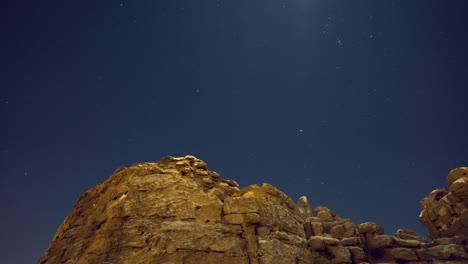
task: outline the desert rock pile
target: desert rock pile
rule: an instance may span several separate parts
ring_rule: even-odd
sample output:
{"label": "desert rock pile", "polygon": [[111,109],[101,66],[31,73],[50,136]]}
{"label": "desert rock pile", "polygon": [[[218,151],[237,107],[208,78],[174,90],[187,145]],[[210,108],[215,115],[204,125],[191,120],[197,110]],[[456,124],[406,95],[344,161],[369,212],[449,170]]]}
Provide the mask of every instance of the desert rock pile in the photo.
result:
{"label": "desert rock pile", "polygon": [[424,224],[428,229],[429,237],[433,239],[447,237],[455,236],[458,234],[468,234],[468,167],[462,167],[451,170],[447,177],[446,182],[449,187],[449,192],[444,189],[438,189],[434,190],[425,198],[421,202],[423,209],[419,217],[420,222]]}
{"label": "desert rock pile", "polygon": [[312,212],[306,197],[301,197],[296,204],[288,196],[270,184],[251,185],[241,190],[235,181],[222,179],[218,173],[209,170],[206,163],[192,156],[186,156],[181,158],[167,157],[155,163],[137,163],[127,168],[121,167],[107,180],[83,194],[57,231],[43,256],[38,259],[37,264],[70,263],[113,263],[173,263],[196,264],[300,263],[468,263],[467,204],[468,189],[467,180],[467,168],[454,169],[449,175],[447,181],[451,191],[436,190],[422,201],[423,211],[419,219],[428,227],[432,241],[428,241],[410,230],[400,230],[392,236],[385,235],[382,227],[372,222],[356,224],[349,219],[342,218],[325,207],[317,207]]}

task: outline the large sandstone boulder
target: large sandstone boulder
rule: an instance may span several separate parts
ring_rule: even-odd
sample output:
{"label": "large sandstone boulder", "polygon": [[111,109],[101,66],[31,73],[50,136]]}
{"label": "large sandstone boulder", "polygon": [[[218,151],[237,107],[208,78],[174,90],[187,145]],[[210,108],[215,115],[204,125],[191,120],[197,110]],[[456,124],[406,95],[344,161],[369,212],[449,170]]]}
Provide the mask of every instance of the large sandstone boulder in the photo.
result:
{"label": "large sandstone boulder", "polygon": [[[270,184],[251,185],[241,190],[235,181],[222,179],[216,172],[209,171],[206,163],[192,156],[179,158],[167,157],[157,162],[137,163],[127,168],[118,168],[110,178],[83,194],[57,231],[38,264],[125,263],[228,263],[257,263],[261,264],[292,263],[310,264],[315,263],[468,263],[468,238],[462,233],[455,233],[464,229],[450,229],[454,236],[438,238],[430,242],[410,230],[400,230],[393,236],[385,235],[384,229],[375,223],[354,224],[350,219],[342,218],[327,208],[320,206],[312,211],[306,197],[301,197],[296,204],[288,196]],[[456,190],[457,197],[466,197],[466,187],[460,185],[460,177],[451,177],[450,184]]]}
{"label": "large sandstone boulder", "polygon": [[420,202],[423,209],[419,217],[420,222],[428,228],[428,234],[432,239],[455,236],[461,234],[468,235],[468,167],[462,167],[452,170],[448,175],[446,181],[450,191],[446,191],[445,189],[438,189],[434,190],[425,198]]}

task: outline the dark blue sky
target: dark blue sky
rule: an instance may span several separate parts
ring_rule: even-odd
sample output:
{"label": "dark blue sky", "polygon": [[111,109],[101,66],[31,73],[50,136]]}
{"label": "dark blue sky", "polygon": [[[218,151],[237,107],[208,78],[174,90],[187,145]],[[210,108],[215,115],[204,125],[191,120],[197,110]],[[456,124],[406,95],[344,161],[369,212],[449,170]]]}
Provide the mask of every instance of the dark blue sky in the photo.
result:
{"label": "dark blue sky", "polygon": [[2,227],[1,252],[4,263],[32,263],[42,254],[53,235],[80,195],[96,184],[103,181],[119,166],[127,166],[135,162],[154,161],[168,155],[177,156],[192,154],[204,160],[223,177],[235,180],[243,187],[249,184],[269,182],[296,200],[306,194],[313,207],[322,205],[355,222],[376,221],[391,235],[397,228],[410,228],[425,236],[426,230],[417,220],[420,210],[419,201],[435,188],[445,187],[445,178],[450,169],[468,165],[468,142],[466,137],[468,126],[468,52],[467,9],[463,1],[426,1],[234,0],[103,1],[12,1],[1,8],[2,29],[0,111],[0,150]]}

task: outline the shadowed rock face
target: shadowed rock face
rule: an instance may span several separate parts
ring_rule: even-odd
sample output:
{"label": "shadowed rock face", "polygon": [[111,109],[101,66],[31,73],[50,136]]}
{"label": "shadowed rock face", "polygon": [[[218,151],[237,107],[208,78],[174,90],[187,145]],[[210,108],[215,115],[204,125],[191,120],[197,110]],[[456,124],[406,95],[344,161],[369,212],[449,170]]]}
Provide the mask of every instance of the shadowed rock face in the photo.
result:
{"label": "shadowed rock face", "polygon": [[[447,229],[431,231],[432,226],[441,225],[432,218],[424,218],[424,211],[429,212],[434,200],[439,201],[451,193],[433,192],[428,196],[429,202],[422,202],[424,210],[421,215],[434,241],[429,241],[409,230],[398,230],[394,236],[385,235],[383,228],[374,223],[355,224],[349,219],[342,218],[325,207],[317,207],[312,212],[306,197],[301,197],[296,204],[286,195],[270,184],[252,185],[240,190],[236,182],[223,179],[215,172],[209,171],[206,163],[192,156],[179,158],[167,157],[156,163],[138,163],[126,168],[118,168],[110,178],[83,194],[57,231],[44,254],[37,262],[41,264],[64,263],[225,263],[252,263],[377,263],[382,262],[405,263],[468,263],[468,241],[465,222],[455,216],[448,221]],[[444,203],[457,207],[461,215],[466,214],[467,194],[466,181],[466,168],[461,168],[464,172],[456,172],[456,177],[449,176],[452,193],[456,194],[457,199],[447,198]]]}

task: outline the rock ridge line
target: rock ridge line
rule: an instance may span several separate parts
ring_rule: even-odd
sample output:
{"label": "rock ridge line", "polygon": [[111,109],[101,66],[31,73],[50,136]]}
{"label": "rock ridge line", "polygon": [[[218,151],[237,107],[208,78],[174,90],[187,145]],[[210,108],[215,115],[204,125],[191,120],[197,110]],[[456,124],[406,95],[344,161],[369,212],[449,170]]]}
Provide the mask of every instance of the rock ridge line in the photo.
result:
{"label": "rock ridge line", "polygon": [[120,167],[104,182],[96,185],[81,195],[70,213],[61,224],[42,256],[37,260],[36,264],[52,264],[59,263],[72,264],[99,263],[116,264],[125,263],[244,264],[293,263],[297,264],[366,263],[436,263],[458,264],[468,263],[468,167],[455,168],[446,176],[449,190],[439,189],[433,191],[421,201],[422,211],[418,219],[428,228],[430,241],[410,230],[399,229],[394,235],[385,235],[382,227],[372,222],[356,224],[322,206],[312,210],[306,197],[301,197],[297,203],[271,184],[251,185],[241,189],[235,181],[221,178],[219,174],[210,170],[205,162],[193,156],[179,157],[166,157],[156,162],[136,163],[128,167]]}

